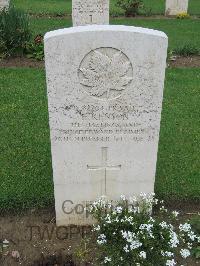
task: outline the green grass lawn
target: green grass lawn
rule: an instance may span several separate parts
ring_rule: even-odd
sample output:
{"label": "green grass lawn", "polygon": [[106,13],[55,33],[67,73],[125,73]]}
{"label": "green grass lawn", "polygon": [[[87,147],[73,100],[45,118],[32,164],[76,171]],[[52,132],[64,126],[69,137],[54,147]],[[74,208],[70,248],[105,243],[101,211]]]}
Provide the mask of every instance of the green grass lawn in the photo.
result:
{"label": "green grass lawn", "polygon": [[[129,19],[117,18],[111,20],[110,24],[120,24],[136,26],[146,27],[155,29],[163,31],[169,36],[169,49],[173,49],[189,43],[192,45],[200,47],[200,20],[176,20],[178,19],[171,20],[149,19],[148,20],[144,19]],[[48,31],[71,26],[71,19],[63,18],[31,18],[31,27],[34,35],[39,34],[44,34]]]}
{"label": "green grass lawn", "polygon": [[[0,195],[0,209],[6,209],[44,206],[53,202],[53,188],[49,133],[47,103],[45,79],[44,71],[39,69],[0,69],[0,85],[1,95],[0,114],[1,120],[0,151],[1,170]],[[170,200],[175,199],[183,200],[187,199],[200,199],[200,166],[199,162],[200,154],[199,108],[200,104],[200,69],[168,69],[165,89],[159,149],[156,182],[156,191],[159,197]]]}
{"label": "green grass lawn", "polygon": [[126,25],[143,27],[155,29],[163,31],[168,35],[169,39],[169,49],[173,49],[181,46],[184,44],[189,43],[198,47],[200,47],[200,20],[181,20],[173,19],[175,20],[149,19],[148,20],[142,19],[115,19],[110,22],[113,24],[122,24]]}
{"label": "green grass lawn", "polygon": [[50,147],[48,123],[48,118],[46,92],[44,75],[44,71],[25,69],[6,70],[0,69],[0,76],[1,103],[0,112],[1,122],[0,159],[1,163],[0,206],[8,209],[13,206],[23,206],[30,207],[36,205],[43,205],[50,202],[53,196],[51,161],[50,156]]}
{"label": "green grass lawn", "polygon": [[[25,10],[33,14],[71,14],[71,0],[12,0],[12,1],[16,6]],[[165,6],[165,0],[144,0],[144,4],[145,4],[147,10],[151,10],[152,15],[153,14],[164,14]],[[189,11],[187,11],[191,14],[200,14],[200,1],[198,0],[190,0],[189,3]],[[123,11],[120,9],[116,7],[116,0],[111,0],[110,3],[110,14],[113,15],[122,15]]]}

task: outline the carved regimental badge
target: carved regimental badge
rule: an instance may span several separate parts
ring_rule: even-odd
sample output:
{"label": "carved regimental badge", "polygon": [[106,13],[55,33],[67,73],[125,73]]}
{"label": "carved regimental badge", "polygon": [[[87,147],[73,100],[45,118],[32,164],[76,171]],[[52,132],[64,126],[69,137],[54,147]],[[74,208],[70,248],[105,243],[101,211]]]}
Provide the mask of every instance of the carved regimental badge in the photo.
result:
{"label": "carved regimental badge", "polygon": [[88,53],[83,59],[80,65],[78,72],[80,84],[82,85],[84,90],[90,95],[94,97],[99,99],[103,99],[107,100],[112,99],[119,97],[131,82],[133,78],[133,69],[130,61],[128,57],[124,53],[119,50],[112,48],[98,48]]}

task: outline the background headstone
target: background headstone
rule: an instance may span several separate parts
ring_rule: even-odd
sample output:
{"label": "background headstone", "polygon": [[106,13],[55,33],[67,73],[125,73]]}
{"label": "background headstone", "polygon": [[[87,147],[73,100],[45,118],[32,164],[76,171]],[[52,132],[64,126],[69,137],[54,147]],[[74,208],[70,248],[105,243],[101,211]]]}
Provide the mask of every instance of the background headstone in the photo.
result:
{"label": "background headstone", "polygon": [[121,194],[128,196],[142,192],[150,193],[154,191],[154,185],[159,135],[161,111],[167,51],[167,36],[161,32],[147,29],[124,26],[93,26],[77,27],[50,32],[45,35],[45,58],[47,81],[50,126],[56,211],[57,225],[82,224],[88,224],[93,222],[86,217],[82,206],[100,196],[105,195],[114,200],[119,199]]}
{"label": "background headstone", "polygon": [[73,0],[72,3],[72,14],[73,26],[77,26],[95,24],[109,24],[109,0]]}
{"label": "background headstone", "polygon": [[8,8],[9,6],[9,4],[10,0],[0,0],[0,10],[5,9],[3,8]]}
{"label": "background headstone", "polygon": [[169,16],[176,16],[178,14],[183,13],[187,13],[188,9],[188,1],[190,0],[166,0],[166,5],[165,14]]}

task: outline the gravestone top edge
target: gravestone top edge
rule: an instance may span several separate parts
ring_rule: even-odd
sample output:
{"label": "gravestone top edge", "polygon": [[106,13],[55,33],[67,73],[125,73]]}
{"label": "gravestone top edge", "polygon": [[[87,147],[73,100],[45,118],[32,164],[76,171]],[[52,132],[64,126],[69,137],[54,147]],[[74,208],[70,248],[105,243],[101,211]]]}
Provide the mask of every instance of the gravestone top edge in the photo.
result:
{"label": "gravestone top edge", "polygon": [[88,25],[86,26],[81,26],[66,28],[53,31],[47,32],[44,37],[44,40],[47,40],[54,37],[58,37],[62,35],[72,34],[73,33],[90,32],[95,31],[93,32],[105,31],[128,32],[135,33],[139,33],[154,36],[163,38],[168,39],[168,37],[164,32],[147,28],[137,27],[132,26],[116,25]]}

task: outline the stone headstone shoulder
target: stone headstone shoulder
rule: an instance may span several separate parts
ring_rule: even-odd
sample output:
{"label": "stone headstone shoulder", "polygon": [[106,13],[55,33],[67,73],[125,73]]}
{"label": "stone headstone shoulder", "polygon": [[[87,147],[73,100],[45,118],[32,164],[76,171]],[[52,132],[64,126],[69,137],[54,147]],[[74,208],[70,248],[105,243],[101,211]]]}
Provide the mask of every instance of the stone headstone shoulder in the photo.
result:
{"label": "stone headstone shoulder", "polygon": [[189,0],[166,0],[166,3],[165,14],[169,16],[176,16],[178,14],[183,13],[187,13],[188,11],[188,4]]}
{"label": "stone headstone shoulder", "polygon": [[109,24],[109,0],[73,0],[72,3],[72,16],[73,26],[77,26],[95,24]]}
{"label": "stone headstone shoulder", "polygon": [[62,225],[74,224],[79,225],[92,224],[92,220],[86,216],[83,206],[104,194],[112,200],[117,200],[123,194],[128,197],[141,192],[149,193],[154,191],[154,186],[163,92],[167,50],[167,36],[162,32],[135,27],[121,26],[93,25],[91,26],[68,28],[47,33],[44,38],[45,46],[45,56],[51,141],[57,224]]}

